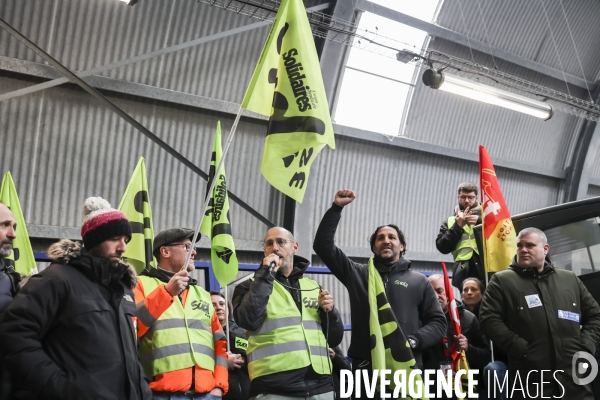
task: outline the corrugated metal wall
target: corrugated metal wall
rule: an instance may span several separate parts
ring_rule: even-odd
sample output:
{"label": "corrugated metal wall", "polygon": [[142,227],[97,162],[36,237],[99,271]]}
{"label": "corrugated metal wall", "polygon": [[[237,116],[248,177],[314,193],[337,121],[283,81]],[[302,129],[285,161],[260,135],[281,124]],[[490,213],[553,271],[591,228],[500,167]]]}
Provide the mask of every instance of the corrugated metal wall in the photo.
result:
{"label": "corrugated metal wall", "polygon": [[442,26],[526,58],[577,76],[582,75],[575,48],[577,48],[585,76],[588,81],[595,82],[599,78],[600,64],[600,52],[590,50],[600,46],[600,27],[597,23],[597,19],[600,14],[600,3],[594,0],[579,0],[574,2],[506,0],[502,1],[486,0],[461,0],[460,5],[452,1],[446,1],[440,11],[437,22]]}
{"label": "corrugated metal wall", "polygon": [[[81,222],[80,207],[86,197],[94,195],[104,197],[117,207],[139,157],[145,156],[155,231],[174,226],[195,227],[199,218],[201,203],[207,184],[186,167],[84,92],[69,86],[62,86],[31,95],[6,101],[0,109],[2,131],[8,145],[2,147],[0,165],[3,170],[11,170],[17,186],[27,221],[31,224],[70,227],[79,227]],[[129,96],[111,97],[110,99],[203,170],[208,171],[216,122],[221,121],[223,132],[227,133],[233,122],[231,117],[212,112],[145,100]],[[242,119],[226,165],[229,189],[266,217],[279,223],[282,196],[272,189],[260,174],[260,157],[265,126],[264,122]],[[231,201],[231,217],[236,238],[259,241],[263,238],[265,225]],[[24,81],[12,78],[2,78],[3,89],[12,90],[24,86]]]}
{"label": "corrugated metal wall", "polygon": [[600,196],[600,186],[598,186],[590,185],[588,188],[588,192],[587,195],[589,197],[587,198]]}
{"label": "corrugated metal wall", "polygon": [[597,158],[594,163],[594,165],[591,169],[590,172],[590,176],[597,179],[600,179],[600,158]]}

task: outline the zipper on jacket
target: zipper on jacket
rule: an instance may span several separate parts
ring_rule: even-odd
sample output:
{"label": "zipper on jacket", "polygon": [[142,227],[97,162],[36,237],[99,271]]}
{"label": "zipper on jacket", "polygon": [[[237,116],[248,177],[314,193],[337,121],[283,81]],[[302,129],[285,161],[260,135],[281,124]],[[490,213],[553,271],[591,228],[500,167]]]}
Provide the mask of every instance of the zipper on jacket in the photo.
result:
{"label": "zipper on jacket", "polygon": [[195,369],[196,365],[195,364],[192,368],[192,379],[191,386],[189,391],[192,393],[196,393],[195,390]]}

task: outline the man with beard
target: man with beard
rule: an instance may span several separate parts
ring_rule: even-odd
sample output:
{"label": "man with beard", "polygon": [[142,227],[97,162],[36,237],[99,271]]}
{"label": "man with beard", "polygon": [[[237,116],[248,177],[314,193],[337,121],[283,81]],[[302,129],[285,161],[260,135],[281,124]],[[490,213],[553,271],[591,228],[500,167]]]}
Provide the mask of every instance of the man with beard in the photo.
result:
{"label": "man with beard", "polygon": [[509,399],[532,398],[556,398],[590,400],[594,398],[589,385],[584,385],[574,380],[576,370],[580,370],[583,352],[593,355],[600,340],[600,307],[577,276],[571,271],[555,268],[547,255],[550,247],[544,232],[536,228],[524,228],[517,236],[517,253],[509,269],[495,273],[487,286],[482,302],[480,316],[481,327],[487,337],[508,354]]}
{"label": "man with beard", "polygon": [[7,307],[19,289],[19,284],[20,278],[19,274],[15,272],[13,267],[8,264],[4,259],[10,256],[13,248],[13,240],[16,239],[16,230],[17,228],[16,221],[12,212],[5,204],[0,203],[0,318]]}
{"label": "man with beard", "polygon": [[[192,241],[195,231],[179,227],[161,231],[154,239],[153,252],[158,264],[158,268],[151,268],[142,272],[135,292],[138,319],[139,357],[153,393],[153,400],[198,399],[210,400],[220,398],[227,392],[228,384],[226,337],[213,307],[210,294],[204,289],[198,286],[196,280],[189,277],[187,272],[195,270],[193,258],[196,253]],[[187,268],[182,269],[190,251],[191,255]]]}
{"label": "man with beard", "polygon": [[[9,260],[4,259],[10,256],[13,248],[13,240],[16,239],[16,231],[17,227],[15,218],[9,207],[0,202],[0,318],[20,288],[19,283],[21,279],[20,274],[15,271],[13,266],[8,264]],[[2,365],[0,372],[0,399],[8,398],[10,391],[10,368],[6,365]]]}
{"label": "man with beard", "polygon": [[120,262],[131,235],[131,225],[123,213],[110,207],[107,201],[97,196],[84,201],[81,233],[84,249],[80,243],[64,239],[48,248],[48,255],[54,262],[39,274],[33,275],[7,308],[0,322],[0,356],[6,365],[10,365],[13,382],[13,395],[15,399],[110,399],[145,400],[151,398],[151,393],[138,360],[135,335],[135,307],[133,289],[138,281],[134,268]]}
{"label": "man with beard", "polygon": [[421,351],[426,348],[440,342],[446,333],[446,320],[437,300],[435,293],[424,275],[410,270],[410,261],[403,258],[406,248],[404,233],[395,225],[390,224],[378,227],[370,238],[371,249],[374,254],[368,265],[360,264],[349,259],[334,243],[334,236],[341,217],[342,209],[357,197],[352,190],[341,190],[336,193],[333,205],[324,215],[317,231],[313,246],[316,253],[332,272],[347,287],[351,305],[352,337],[348,355],[352,360],[352,369],[371,369],[372,362],[370,338],[372,334],[369,322],[370,308],[380,308],[379,304],[373,304],[369,301],[370,293],[374,288],[369,285],[371,272],[379,275],[383,284],[386,300],[389,304],[400,329],[408,340],[418,367],[422,366]]}
{"label": "man with beard", "polygon": [[442,225],[436,240],[436,247],[443,254],[452,253],[455,262],[455,266],[452,278],[452,285],[460,289],[464,280],[468,277],[477,277],[481,282],[485,281],[484,273],[477,247],[475,239],[473,227],[481,223],[481,206],[477,200],[478,189],[476,185],[465,181],[458,186],[458,204],[455,208],[454,215],[450,216]]}
{"label": "man with beard", "polygon": [[264,258],[253,279],[236,286],[233,297],[234,318],[241,327],[247,330],[248,342],[247,354],[249,375],[251,380],[250,397],[261,395],[261,400],[304,398],[308,400],[334,400],[334,388],[331,375],[332,368],[327,348],[337,346],[343,338],[343,326],[340,315],[334,307],[333,297],[316,282],[303,276],[310,262],[296,254],[298,245],[290,231],[280,227],[269,229],[264,239]]}

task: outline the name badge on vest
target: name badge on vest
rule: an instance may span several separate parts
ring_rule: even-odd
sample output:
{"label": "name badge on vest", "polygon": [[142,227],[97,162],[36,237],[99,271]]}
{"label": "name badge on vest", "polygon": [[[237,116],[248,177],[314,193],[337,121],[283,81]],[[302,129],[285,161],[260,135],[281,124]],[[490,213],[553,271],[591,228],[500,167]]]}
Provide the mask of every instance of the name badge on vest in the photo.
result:
{"label": "name badge on vest", "polygon": [[580,316],[578,313],[574,313],[569,311],[558,310],[558,318],[573,321],[579,323],[580,321]]}
{"label": "name badge on vest", "polygon": [[536,295],[531,295],[525,296],[526,301],[529,308],[533,308],[537,307],[542,306],[542,303],[539,297],[539,295],[535,294]]}
{"label": "name badge on vest", "polygon": [[248,341],[245,339],[238,337],[236,337],[235,342],[235,348],[238,349],[245,351],[247,351],[248,345]]}

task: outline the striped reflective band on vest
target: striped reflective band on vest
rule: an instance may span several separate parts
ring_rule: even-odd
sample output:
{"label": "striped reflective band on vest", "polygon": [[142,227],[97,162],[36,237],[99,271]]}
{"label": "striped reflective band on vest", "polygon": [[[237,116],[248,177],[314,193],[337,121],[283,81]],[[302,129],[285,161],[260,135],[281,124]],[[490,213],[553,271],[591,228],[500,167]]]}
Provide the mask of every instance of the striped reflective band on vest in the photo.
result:
{"label": "striped reflective band on vest", "polygon": [[155,317],[153,316],[152,315],[145,305],[143,301],[137,304],[136,305],[136,315],[144,325],[149,327],[157,321]]}
{"label": "striped reflective band on vest", "polygon": [[222,329],[213,333],[213,342],[217,342],[219,340],[225,340],[227,339],[225,334]]}
{"label": "striped reflective band on vest", "polygon": [[[452,252],[453,257],[455,261],[464,261],[469,260],[472,256],[473,252],[478,254],[477,244],[475,239],[473,227],[467,224],[462,228],[463,232],[459,242],[456,247]],[[456,219],[454,216],[450,216],[447,223],[449,230],[455,223]]]}
{"label": "striped reflective band on vest", "polygon": [[[139,354],[139,359],[142,364],[149,363],[155,360],[167,357],[190,353],[190,343],[183,343],[181,344],[170,345],[154,349],[144,353]],[[192,346],[194,352],[206,355],[214,359],[214,350],[207,346],[197,343],[193,343]]]}
{"label": "striped reflective band on vest", "polygon": [[[148,332],[154,332],[159,330],[177,328],[186,328],[186,321],[182,319],[176,318],[170,319],[162,319],[151,325]],[[203,321],[195,319],[187,319],[187,328],[198,329],[203,330],[208,332],[214,336],[212,332],[212,328],[205,324]]]}
{"label": "striped reflective band on vest", "polygon": [[228,368],[228,361],[227,357],[219,356],[217,356],[216,359],[216,364],[225,368]]}
{"label": "striped reflective band on vest", "polygon": [[321,326],[320,322],[307,320],[308,321],[302,321],[301,317],[297,316],[289,317],[280,318],[264,322],[258,330],[254,331],[247,331],[247,337],[258,334],[262,334],[280,328],[296,326],[302,323],[305,329],[310,330],[321,330]]}

